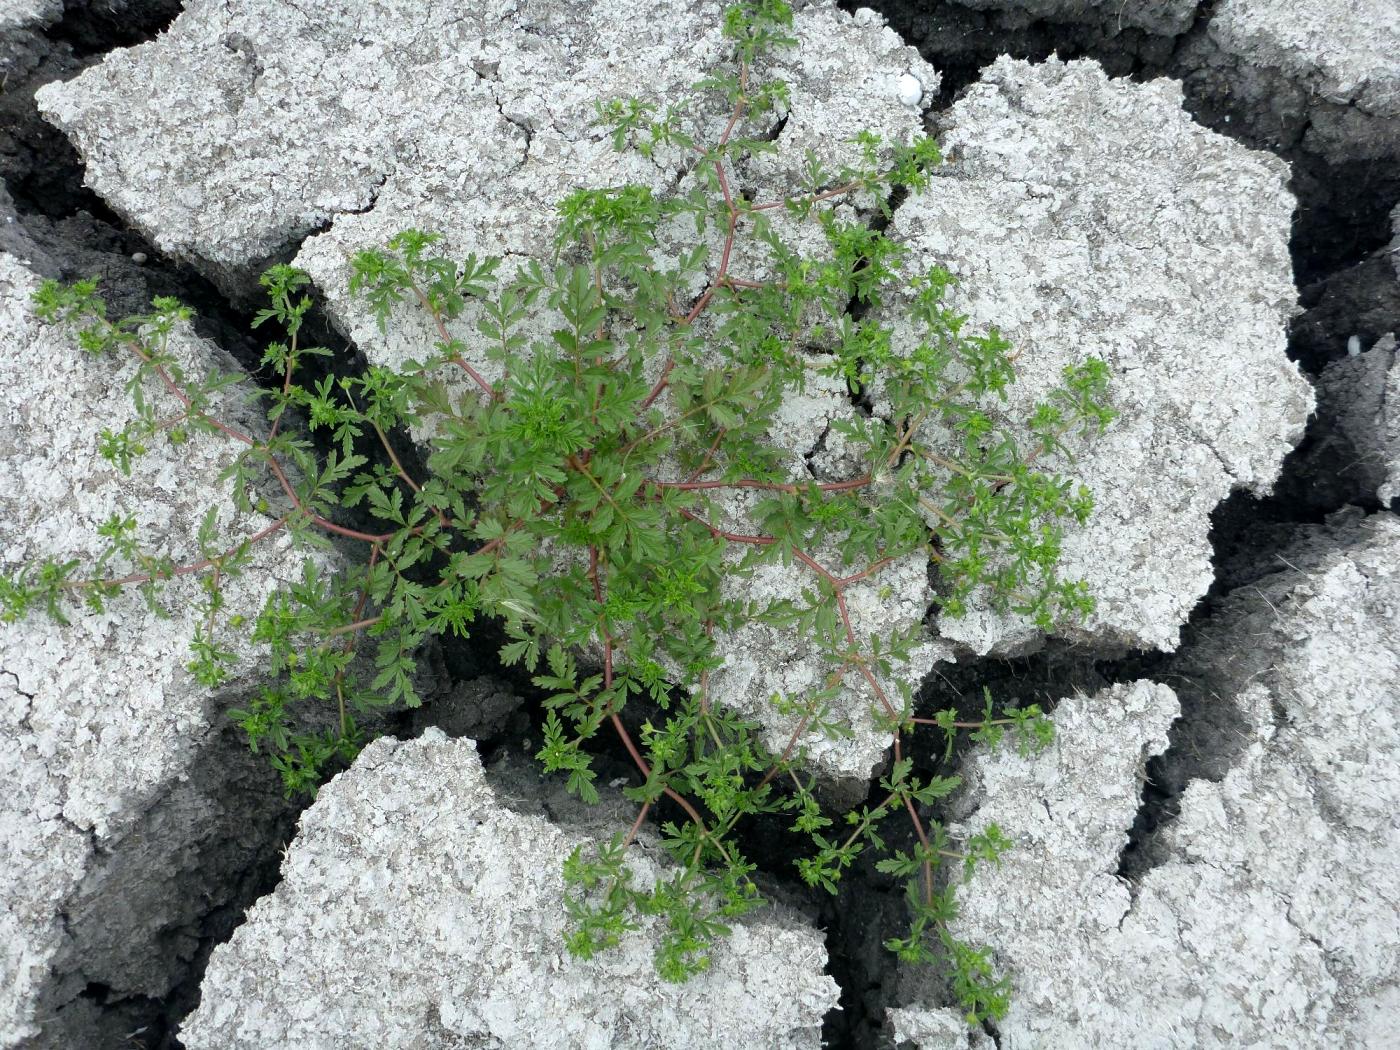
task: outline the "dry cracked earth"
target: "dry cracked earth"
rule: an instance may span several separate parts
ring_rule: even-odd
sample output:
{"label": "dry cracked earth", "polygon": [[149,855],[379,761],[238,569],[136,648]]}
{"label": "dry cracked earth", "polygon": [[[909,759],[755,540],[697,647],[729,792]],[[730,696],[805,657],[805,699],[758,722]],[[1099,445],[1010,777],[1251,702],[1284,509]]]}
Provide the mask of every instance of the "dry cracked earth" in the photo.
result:
{"label": "dry cracked earth", "polygon": [[[929,813],[962,839],[996,821],[1017,847],[962,890],[955,934],[987,945],[1016,990],[1005,1018],[969,1029],[939,975],[901,970],[880,942],[902,931],[902,886],[859,864],[835,898],[802,885],[781,828],[760,828],[748,845],[777,904],[738,925],[706,974],[679,986],[651,971],[651,926],[587,965],[562,953],[559,856],[632,817],[619,795],[584,813],[527,758],[542,718],[537,696],[482,643],[439,650],[421,672],[428,704],[383,718],[379,738],[311,804],[286,801],[273,771],[235,735],[224,712],[258,687],[257,652],[240,649],[233,683],[211,693],[179,666],[197,608],[177,595],[167,620],[132,600],[64,626],[34,619],[0,628],[0,1048],[464,1048],[468,1047],[1393,1048],[1400,1039],[1400,0],[885,0],[869,8],[815,0],[795,5],[797,45],[782,61],[793,99],[772,135],[791,154],[831,152],[862,126],[895,138],[934,133],[949,159],[928,190],[901,199],[887,230],[917,258],[958,274],[957,308],[1022,348],[1016,397],[1032,400],[1069,365],[1095,354],[1110,365],[1119,419],[1072,468],[1099,496],[1094,517],[1065,538],[1065,566],[1099,597],[1092,617],[1052,634],[986,607],[955,621],[934,614],[924,565],[852,603],[871,628],[922,624],[923,642],[904,672],[922,710],[978,707],[982,690],[1053,711],[1057,743],[1037,756],[962,750],[963,789]],[[43,278],[99,277],[113,317],[173,294],[198,311],[173,344],[181,361],[264,375],[250,323],[264,266],[290,260],[316,280],[315,330],[342,375],[403,360],[416,344],[409,318],[385,336],[345,290],[346,256],[410,224],[447,232],[449,254],[543,255],[554,203],[573,186],[638,181],[673,190],[682,176],[617,154],[587,123],[595,97],[674,95],[719,55],[720,4],[706,0],[329,0],[0,0],[0,569],[52,552],[95,556],[98,524],[122,508],[177,557],[189,552],[230,450],[210,435],[155,453],[128,479],[96,454],[94,431],[131,414],[120,375],[35,319],[28,297]],[[787,736],[761,698],[814,678],[812,660],[759,631],[735,636],[715,694]],[[852,692],[849,739],[812,745],[813,768],[848,805],[864,801],[888,757],[864,697]],[[815,471],[840,467],[830,422],[852,409],[843,391],[813,391],[779,439]],[[291,563],[274,543],[229,593],[230,611],[254,612]]]}

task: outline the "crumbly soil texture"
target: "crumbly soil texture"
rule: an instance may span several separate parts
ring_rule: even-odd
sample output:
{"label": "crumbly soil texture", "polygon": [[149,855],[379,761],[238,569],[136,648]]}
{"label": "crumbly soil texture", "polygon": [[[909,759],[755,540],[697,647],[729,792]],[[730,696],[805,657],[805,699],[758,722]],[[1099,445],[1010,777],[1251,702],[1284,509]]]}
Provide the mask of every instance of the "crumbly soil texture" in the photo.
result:
{"label": "crumbly soil texture", "polygon": [[[1185,107],[1198,124],[1287,161],[1298,206],[1289,243],[1300,305],[1289,334],[1287,354],[1316,383],[1334,366],[1400,329],[1400,285],[1391,261],[1391,214],[1400,202],[1400,156],[1340,160],[1309,151],[1301,137],[1270,136],[1248,113],[1249,99],[1207,89],[1211,81],[1192,67],[1216,4],[1204,2],[1175,34],[1029,13],[1015,4],[966,6],[940,0],[871,0],[874,8],[943,75],[938,98],[926,116],[930,132],[939,133],[942,114],[974,85],[997,57],[1096,59],[1110,75],[1144,83],[1166,76],[1185,82]],[[196,308],[198,334],[220,346],[259,380],[260,347],[249,327],[254,304],[160,251],[83,182],[84,164],[66,136],[41,118],[32,96],[44,84],[71,79],[113,50],[155,39],[180,12],[174,1],[120,4],[68,0],[61,18],[35,30],[30,59],[0,89],[0,251],[23,251],[36,273],[66,280],[97,275],[113,316],[140,311],[156,295],[174,295]],[[927,994],[909,986],[880,942],[903,931],[903,887],[862,860],[835,897],[804,887],[793,869],[803,843],[776,821],[755,825],[740,840],[774,897],[823,931],[830,975],[840,987],[840,1006],[826,1015],[821,1042],[830,1047],[893,1047],[886,1011]],[[231,938],[251,906],[275,890],[302,803],[270,808],[258,849],[227,854],[214,849],[197,877],[172,882],[172,888],[210,901],[183,910],[196,919],[160,935],[179,945],[180,974],[164,997],[121,995],[105,982],[88,980],[62,1007],[82,1014],[85,1046],[176,1050],[180,1024],[200,1003],[200,985],[211,951]],[[1184,627],[1185,645],[1210,623],[1224,597],[1279,570],[1278,557],[1303,532],[1319,532],[1340,511],[1364,517],[1398,509],[1347,471],[1359,450],[1334,416],[1316,414],[1266,497],[1239,490],[1218,506],[1209,520],[1215,579]],[[434,700],[411,715],[395,716],[382,728],[403,740],[432,730],[475,740],[487,776],[520,785],[514,766],[540,739],[542,700],[520,671],[498,665],[489,628],[470,644],[433,653]],[[984,687],[1006,704],[1038,703],[1050,711],[1063,698],[1149,678],[1170,682],[1175,654],[1127,649],[1109,653],[1055,640],[1037,652],[964,657],[939,667],[919,686],[919,708],[980,711]],[[1117,873],[1127,881],[1153,868],[1160,830],[1174,819],[1191,778],[1220,778],[1231,762],[1232,716],[1185,702],[1166,749],[1148,761],[1140,805]],[[364,362],[328,318],[315,316],[312,334],[337,350],[336,369],[353,373]],[[629,773],[625,753],[600,755],[601,779]],[[946,762],[920,757],[921,772],[947,772],[961,766],[962,752]],[[396,447],[411,462],[416,453],[406,435],[395,435]],[[288,261],[298,253],[298,242],[279,254]],[[662,803],[656,819],[677,817]]]}

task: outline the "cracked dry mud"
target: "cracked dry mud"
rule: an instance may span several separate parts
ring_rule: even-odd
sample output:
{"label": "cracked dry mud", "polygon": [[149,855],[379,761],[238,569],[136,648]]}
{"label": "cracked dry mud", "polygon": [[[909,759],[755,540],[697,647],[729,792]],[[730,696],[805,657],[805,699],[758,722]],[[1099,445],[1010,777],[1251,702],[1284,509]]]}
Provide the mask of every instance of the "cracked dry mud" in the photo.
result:
{"label": "cracked dry mud", "polygon": [[[258,682],[253,652],[240,652],[237,687],[212,696],[180,669],[192,606],[162,621],[133,601],[70,625],[0,625],[0,1047],[783,1046],[1068,1048],[1273,1046],[1387,1048],[1400,1024],[1400,518],[1400,363],[1400,2],[1280,0],[881,0],[880,13],[818,0],[798,5],[790,111],[772,125],[778,153],[750,161],[740,176],[758,191],[782,186],[807,148],[833,160],[861,126],[901,140],[930,128],[951,157],[928,190],[898,202],[889,233],[962,278],[954,302],[976,325],[998,324],[1022,353],[1016,398],[1030,399],[1086,355],[1109,362],[1120,421],[1065,470],[1097,491],[1097,514],[1065,541],[1066,566],[1100,597],[1095,615],[1057,637],[981,608],[959,622],[936,616],[925,566],[913,560],[851,601],[862,626],[928,625],[904,678],[924,700],[983,681],[1057,703],[1058,742],[1041,756],[962,754],[967,786],[935,816],[966,836],[996,819],[1018,847],[961,890],[956,932],[987,945],[1016,990],[1006,1019],[969,1030],[940,981],[898,970],[878,943],[901,932],[899,887],[863,868],[834,903],[801,887],[779,835],[759,861],[781,905],[745,920],[702,982],[674,988],[654,979],[647,928],[618,953],[584,965],[558,948],[558,855],[632,819],[616,797],[583,813],[523,764],[535,717],[481,653],[442,653],[443,701],[397,723],[301,815],[227,727],[223,711]],[[314,275],[324,331],[348,363],[399,364],[425,341],[407,313],[384,335],[345,291],[346,255],[411,224],[446,231],[448,254],[499,253],[513,266],[548,255],[552,206],[574,186],[640,182],[667,193],[689,185],[689,158],[619,154],[587,124],[596,97],[674,98],[721,54],[718,1],[632,0],[609,7],[560,1],[14,0],[0,4],[0,417],[0,560],[7,569],[40,551],[92,552],[95,526],[119,506],[140,515],[173,555],[188,551],[227,449],[203,435],[125,480],[95,454],[94,432],[129,410],[119,380],[34,319],[26,298],[42,277],[105,274],[125,313],[151,294],[184,294],[214,320],[179,337],[187,359],[234,370],[260,352],[241,330],[263,266],[290,259]],[[818,662],[757,629],[735,636],[715,696],[788,736],[765,698],[811,680]],[[831,420],[856,410],[843,389],[816,386],[782,411],[770,439],[819,479],[849,467]],[[845,697],[852,738],[811,742],[814,766],[839,800],[862,802],[888,756],[860,688]],[[268,580],[292,566],[275,544],[262,550]],[[230,600],[241,610],[261,602],[254,576]]]}

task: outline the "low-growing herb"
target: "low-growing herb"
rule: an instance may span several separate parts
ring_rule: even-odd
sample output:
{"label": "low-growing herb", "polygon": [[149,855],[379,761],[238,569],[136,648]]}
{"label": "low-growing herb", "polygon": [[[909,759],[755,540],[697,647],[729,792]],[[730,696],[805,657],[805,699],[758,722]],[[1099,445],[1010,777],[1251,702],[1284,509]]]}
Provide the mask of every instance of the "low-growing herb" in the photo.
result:
{"label": "low-growing herb", "polygon": [[[763,899],[734,832],[747,818],[778,813],[812,844],[796,868],[804,882],[833,892],[860,855],[875,849],[881,871],[908,881],[911,928],[886,944],[906,962],[944,961],[971,1023],[1003,1015],[1009,991],[986,952],[951,935],[957,883],[1012,845],[994,826],[956,846],[928,812],[960,785],[957,776],[916,775],[908,740],[920,730],[949,758],[959,733],[1033,750],[1049,741],[1051,725],[1038,708],[998,711],[989,694],[981,719],[967,721],[951,710],[916,716],[910,686],[896,677],[924,628],[859,637],[846,598],[859,585],[892,595],[880,574],[910,557],[936,566],[935,604],[954,617],[977,595],[1046,629],[1093,606],[1081,584],[1057,575],[1062,522],[1089,516],[1091,496],[1035,462],[1110,422],[1104,365],[1089,359],[1019,422],[1000,411],[1015,378],[1013,350],[997,331],[976,332],[948,303],[954,277],[944,269],[908,273],[905,250],[851,207],[887,214],[892,194],[925,191],[940,154],[931,139],[893,143],[862,133],[836,170],[809,156],[790,194],[766,199],[741,182],[749,158],[776,149],[767,130],[787,104],[787,85],[763,74],[775,50],[794,43],[787,3],[759,0],[729,7],[723,24],[733,59],[699,83],[687,104],[624,99],[598,104],[598,120],[617,148],[688,156],[694,188],[663,197],[640,185],[576,191],[562,200],[555,256],[507,271],[500,258],[445,258],[437,234],[411,229],[353,257],[349,289],[387,329],[401,310],[420,309],[437,335],[406,367],[303,382],[304,362],[328,351],[302,344],[310,277],[278,265],[261,278],[270,302],[254,321],[282,329],[262,362],[279,380],[262,394],[268,425],[256,433],[217,417],[212,407],[232,376],[189,377],[167,345],[189,311],[164,298],[145,316],[108,321],[94,283],[45,284],[34,300],[41,318],[73,327],[85,351],[135,355],[134,422],[99,434],[100,453],[127,474],[153,445],[217,433],[240,448],[227,476],[240,509],[263,509],[272,523],[222,550],[212,510],[199,534],[200,559],[182,566],[142,552],[132,519],[115,516],[101,531],[109,546],[86,575],[75,561],[47,560],[0,579],[0,615],[8,622],[40,609],[63,621],[77,603],[99,608],[129,585],[156,601],[161,582],[197,574],[204,601],[187,668],[202,685],[218,686],[230,672],[235,628],[268,654],[268,684],[232,715],[255,750],[269,752],[289,791],[308,791],[365,743],[355,714],[390,705],[418,705],[414,653],[431,637],[453,645],[490,620],[506,635],[499,659],[526,668],[546,699],[540,761],[584,801],[598,801],[595,737],[614,734],[636,767],[631,830],[564,861],[569,952],[586,959],[617,944],[646,915],[662,919],[656,966],[666,980],[682,980],[709,967],[716,938]],[[760,724],[711,701],[707,680],[726,660],[725,639],[753,620],[777,628],[827,666],[820,689],[772,703],[795,727],[783,748],[765,747]],[[849,696],[859,689],[890,736],[890,762],[870,803],[841,815],[819,802],[803,745],[814,734],[848,733]],[[818,380],[837,381],[866,407],[832,423],[860,465],[846,477],[793,476],[771,431],[784,400]],[[309,545],[334,535],[367,551],[361,563],[337,575],[313,558],[245,624],[221,622],[222,590],[258,543],[285,531]],[[649,817],[664,809],[657,833],[675,868],[651,884],[635,877],[627,856]],[[774,563],[784,566],[802,598],[755,602],[730,584]],[[426,472],[410,475],[387,436],[405,427],[426,447]],[[888,848],[881,828],[897,814],[911,823],[913,850]],[[307,705],[331,705],[331,728],[304,728]],[[818,233],[815,252],[797,248],[797,229]],[[715,137],[700,133],[713,112],[728,114]],[[913,346],[896,346],[896,322],[917,333]],[[367,529],[344,525],[346,509],[376,523]],[[678,249],[676,229],[695,231]]]}

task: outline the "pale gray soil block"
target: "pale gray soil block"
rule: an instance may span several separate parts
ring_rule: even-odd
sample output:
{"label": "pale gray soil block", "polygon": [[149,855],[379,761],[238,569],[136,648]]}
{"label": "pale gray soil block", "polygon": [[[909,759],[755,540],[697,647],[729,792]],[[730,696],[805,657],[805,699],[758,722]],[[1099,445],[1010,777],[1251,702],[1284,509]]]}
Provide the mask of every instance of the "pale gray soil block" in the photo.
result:
{"label": "pale gray soil block", "polygon": [[1172,668],[1186,711],[1177,763],[1211,778],[1191,780],[1180,799],[1180,815],[1162,825],[1146,848],[1147,866],[1127,882],[1116,876],[1143,778],[1143,760],[1161,750],[1177,701],[1165,686],[1143,684],[1061,704],[1055,714],[1059,737],[1054,749],[1031,761],[1006,754],[971,759],[966,831],[995,820],[1021,846],[960,891],[959,936],[989,944],[1016,986],[1009,1015],[997,1027],[1002,1050],[1042,1047],[1150,1046],[1177,1048],[1256,1046],[1318,1048],[1388,1046],[1400,1022],[1400,731],[1394,684],[1400,679],[1400,518],[1384,513],[1342,524],[1284,555],[1281,571],[1229,596]]}
{"label": "pale gray soil block", "polygon": [[[255,1050],[282,1045],[303,1050],[402,1047],[676,1048],[819,1047],[823,1014],[836,1005],[837,987],[823,972],[826,956],[820,933],[781,908],[757,912],[716,947],[709,970],[682,985],[664,983],[652,969],[656,920],[646,920],[616,948],[584,963],[565,953],[562,860],[595,832],[558,826],[531,804],[505,796],[487,783],[473,742],[430,730],[414,742],[382,738],[367,747],[351,769],[322,788],[286,858],[280,888],[257,904],[231,940],[214,951],[203,985],[201,1004],[181,1029],[187,1050]],[[668,869],[658,849],[640,843],[633,850],[634,867],[643,884]]]}
{"label": "pale gray soil block", "polygon": [[[225,897],[217,872],[238,872],[263,843],[267,825],[283,810],[280,786],[261,759],[227,736],[224,708],[250,688],[256,657],[225,628],[219,634],[236,653],[235,681],[215,696],[186,671],[189,641],[201,616],[198,585],[188,578],[171,584],[163,600],[170,618],[160,618],[133,592],[111,601],[102,613],[77,608],[68,627],[39,614],[0,628],[0,1043],[9,1047],[32,1035],[90,982],[108,985],[114,995],[162,996],[195,947],[186,928]],[[105,545],[96,528],[115,513],[134,515],[144,547],[182,563],[199,559],[196,534],[207,507],[221,507],[220,550],[272,523],[265,516],[233,514],[227,486],[215,480],[236,451],[224,438],[193,434],[178,449],[158,440],[127,478],[97,454],[101,428],[119,429],[134,413],[125,387],[136,363],[86,355],[67,332],[37,323],[28,301],[39,280],[10,254],[0,254],[0,468],[0,567],[8,572],[43,557],[95,559]],[[284,536],[274,535],[256,551],[246,575],[226,581],[227,616],[255,616],[277,579],[297,577],[299,564]],[[237,367],[211,345],[181,330],[170,347],[191,374]],[[130,568],[114,563],[108,571],[123,576]]]}
{"label": "pale gray soil block", "polygon": [[[341,215],[370,209],[383,187],[390,197],[383,220],[401,225],[406,213],[423,226],[474,215],[488,229],[525,225],[541,243],[551,235],[551,201],[582,177],[599,186],[617,175],[653,182],[662,174],[636,158],[619,171],[606,136],[591,126],[594,99],[629,94],[672,99],[723,54],[719,27],[722,5],[712,0],[634,0],[611,7],[497,0],[464,8],[446,0],[388,0],[365,10],[359,3],[321,7],[313,19],[293,2],[194,0],[162,39],[117,53],[69,84],[47,86],[39,95],[43,112],[72,136],[87,163],[87,183],[165,250],[226,276],[239,275]],[[812,5],[800,18],[803,36],[816,47],[811,82],[850,128],[882,125],[882,113],[902,108],[899,77],[909,71],[936,91],[933,74],[868,12],[855,21],[880,50],[847,71],[843,48],[855,45],[851,18],[825,3]],[[535,162],[508,190],[495,183],[526,163]]]}
{"label": "pale gray soil block", "polygon": [[1193,92],[1207,97],[1233,95],[1248,113],[1253,130],[1285,148],[1300,140],[1304,148],[1333,162],[1396,157],[1400,150],[1400,0],[1220,0],[1204,32],[1189,44],[1180,67],[1192,69]]}
{"label": "pale gray soil block", "polygon": [[[1292,206],[1283,162],[1199,127],[1182,111],[1180,85],[1165,79],[1142,84],[1110,79],[1091,61],[1034,65],[1002,58],[945,115],[942,141],[952,158],[927,191],[911,197],[897,212],[890,233],[908,244],[914,267],[947,266],[960,281],[949,300],[977,331],[997,326],[1019,354],[1008,400],[988,404],[995,416],[1019,426],[1067,368],[1095,355],[1111,370],[1110,401],[1120,416],[1103,436],[1065,439],[1075,458],[1044,456],[1037,464],[1090,487],[1097,507],[1087,526],[1066,525],[1060,573],[1087,583],[1098,610],[1064,636],[1099,647],[1175,648],[1180,626],[1213,579],[1208,514],[1234,489],[1268,493],[1288,449],[1301,437],[1313,400],[1309,386],[1285,355],[1286,325],[1296,309],[1288,244]],[[961,619],[940,618],[942,635],[977,653],[1012,653],[1035,644],[1039,633],[1023,619],[980,606]],[[911,347],[918,334],[897,323],[897,339]],[[950,440],[929,427],[925,431],[935,447]]]}

